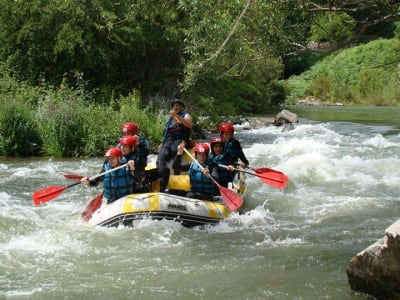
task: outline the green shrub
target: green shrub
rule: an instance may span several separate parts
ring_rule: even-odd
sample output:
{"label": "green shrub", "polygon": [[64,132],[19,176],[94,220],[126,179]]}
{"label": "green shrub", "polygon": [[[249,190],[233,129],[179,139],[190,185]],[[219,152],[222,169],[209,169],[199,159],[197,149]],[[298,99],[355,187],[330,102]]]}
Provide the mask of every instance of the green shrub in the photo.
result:
{"label": "green shrub", "polygon": [[40,154],[42,142],[38,132],[32,109],[26,104],[3,96],[1,100],[2,106],[0,117],[0,153],[7,156],[18,156],[22,157],[27,156],[36,156]]}
{"label": "green shrub", "polygon": [[48,89],[45,97],[39,101],[38,106],[37,116],[40,134],[43,141],[43,150],[45,154],[57,157],[66,157],[79,156],[82,152],[84,148],[84,139],[85,133],[83,125],[86,112],[85,102],[79,91],[72,90],[62,85],[58,90]]}
{"label": "green shrub", "polygon": [[331,91],[331,83],[330,78],[329,78],[325,76],[321,76],[314,79],[312,83],[311,87],[313,91],[313,95],[319,99],[326,101],[328,100],[330,91]]}
{"label": "green shrub", "polygon": [[385,103],[389,103],[399,101],[399,89],[397,71],[398,57],[400,57],[400,41],[396,39],[389,40],[377,40],[364,45],[341,50],[326,57],[307,71],[298,76],[291,77],[287,82],[290,93],[287,99],[300,99],[322,91],[323,87],[318,87],[318,78],[325,78],[325,82],[330,81],[330,90],[328,94],[329,100],[335,101],[358,103],[368,102],[379,96],[383,97]]}

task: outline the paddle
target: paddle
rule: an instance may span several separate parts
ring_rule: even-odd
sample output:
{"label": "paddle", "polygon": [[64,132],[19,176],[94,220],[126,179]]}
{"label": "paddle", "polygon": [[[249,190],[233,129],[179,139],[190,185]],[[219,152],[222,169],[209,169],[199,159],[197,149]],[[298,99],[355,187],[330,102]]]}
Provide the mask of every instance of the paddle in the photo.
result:
{"label": "paddle", "polygon": [[[282,188],[286,187],[288,181],[288,177],[283,173],[269,168],[262,168],[254,169],[256,168],[252,168],[250,169],[257,173],[256,174],[242,169],[234,168],[234,170],[242,172],[251,175],[256,176],[262,180],[265,183],[274,187],[278,188]],[[224,165],[218,165],[221,167],[228,168],[228,166]]]}
{"label": "paddle", "polygon": [[64,174],[64,177],[68,179],[76,181],[80,181],[84,176],[85,178],[85,176],[74,174]]}
{"label": "paddle", "polygon": [[[72,187],[81,183],[80,181],[77,182],[67,186],[55,186],[47,187],[43,189],[35,191],[33,194],[33,204],[35,205],[39,205],[45,202],[51,201],[59,195],[64,191]],[[104,175],[124,167],[128,164],[127,163],[117,167],[101,173],[89,178],[89,180],[93,180]]]}
{"label": "paddle", "polygon": [[255,172],[256,172],[255,176],[258,176],[261,180],[270,185],[279,188],[285,188],[288,182],[288,176],[287,176],[282,172],[268,168],[263,167],[265,168],[250,168]]}
{"label": "paddle", "polygon": [[[220,185],[210,174],[205,174],[218,188],[225,205],[230,209],[230,210],[235,211],[240,208],[243,204],[243,199],[237,194],[233,191]],[[197,163],[201,170],[203,170],[204,169],[202,165],[196,160],[186,148],[182,148],[186,153],[193,161]]]}
{"label": "paddle", "polygon": [[89,221],[91,218],[94,212],[101,206],[103,197],[104,191],[98,195],[93,199],[91,200],[85,209],[82,213],[82,218],[87,221]]}

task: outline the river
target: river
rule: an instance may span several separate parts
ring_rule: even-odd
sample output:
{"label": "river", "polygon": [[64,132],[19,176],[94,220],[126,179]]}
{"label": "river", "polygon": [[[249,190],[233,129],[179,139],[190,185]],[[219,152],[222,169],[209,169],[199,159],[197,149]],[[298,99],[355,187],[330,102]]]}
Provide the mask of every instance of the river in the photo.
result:
{"label": "river", "polygon": [[269,167],[284,172],[289,178],[289,184],[283,191],[270,187],[254,176],[247,176],[248,189],[243,212],[234,214],[216,226],[204,228],[186,228],[175,222],[145,220],[138,223],[136,228],[90,228],[80,217],[80,213],[89,201],[98,194],[100,188],[91,189],[81,185],[68,189],[55,199],[40,206],[32,206],[32,192],[47,186],[71,184],[62,175],[68,173],[94,176],[99,170],[103,159],[2,159],[0,163],[0,299],[278,299],[371,299],[364,295],[351,291],[347,280],[346,267],[352,257],[384,235],[384,230],[399,218],[400,196],[400,108],[292,108],[301,118],[293,131],[284,132],[273,126],[244,130],[238,127],[235,135],[241,141],[244,151],[253,167]]}

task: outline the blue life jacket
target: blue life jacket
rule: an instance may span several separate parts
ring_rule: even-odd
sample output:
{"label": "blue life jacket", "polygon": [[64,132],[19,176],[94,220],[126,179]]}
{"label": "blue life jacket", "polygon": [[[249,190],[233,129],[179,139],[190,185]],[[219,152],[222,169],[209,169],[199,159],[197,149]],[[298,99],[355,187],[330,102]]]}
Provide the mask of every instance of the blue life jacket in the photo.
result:
{"label": "blue life jacket", "polygon": [[[171,118],[171,121],[167,123],[170,127],[166,128],[167,132],[167,140],[170,139],[174,140],[179,139],[188,140],[190,137],[191,133],[191,129],[186,127],[181,123],[178,123],[175,118]],[[178,115],[183,118],[188,114],[184,112],[182,112],[178,114]]]}
{"label": "blue life jacket", "polygon": [[[228,171],[225,167],[218,167],[219,174],[219,178],[220,178],[219,182],[222,186],[227,187],[228,183],[232,181],[235,174],[235,172]],[[219,154],[221,155],[216,155],[212,153],[211,153],[209,157],[209,159],[213,160],[217,165],[233,165],[233,161],[227,157],[230,155]]]}
{"label": "blue life jacket", "polygon": [[[131,172],[128,166],[117,170],[110,173],[104,175],[103,181],[104,191],[104,197],[108,200],[108,204],[124,196],[131,194],[132,192],[133,177]],[[105,172],[112,169],[111,165],[107,161],[104,165]]]}
{"label": "blue life jacket", "polygon": [[[147,157],[150,152],[150,145],[148,140],[142,137],[138,137],[140,138],[140,142],[139,146],[135,147],[135,149],[132,153],[135,155],[136,159],[132,158],[127,159],[126,162],[129,160],[134,160],[135,162],[135,170],[139,172],[139,173],[143,173],[145,170],[146,165],[147,167]],[[116,146],[116,147],[121,148],[121,146],[119,142]]]}
{"label": "blue life jacket", "polygon": [[201,169],[199,165],[197,163],[193,162],[192,163],[189,169],[189,174],[191,186],[191,191],[194,192],[201,193],[207,195],[213,196],[215,195],[219,195],[219,191],[217,187],[207,176],[203,174]]}

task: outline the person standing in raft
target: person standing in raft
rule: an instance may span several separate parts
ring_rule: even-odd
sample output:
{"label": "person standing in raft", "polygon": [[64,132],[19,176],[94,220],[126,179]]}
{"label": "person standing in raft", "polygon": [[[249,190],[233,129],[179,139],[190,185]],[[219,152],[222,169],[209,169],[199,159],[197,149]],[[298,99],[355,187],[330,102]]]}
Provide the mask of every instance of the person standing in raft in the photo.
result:
{"label": "person standing in raft", "polygon": [[[228,153],[224,153],[225,143],[219,135],[215,137],[211,138],[210,143],[211,152],[208,158],[215,162],[218,167],[219,175],[220,179],[218,183],[225,187],[228,187],[228,184],[234,175],[234,162],[232,156]],[[221,167],[220,165],[223,165],[227,167]]]}
{"label": "person standing in raft", "polygon": [[[182,158],[184,145],[180,144],[177,149],[177,156],[174,158],[173,167],[181,171],[188,171],[190,180],[190,191],[185,196],[202,200],[213,200],[213,196],[219,196],[220,194],[218,187],[208,176],[212,176],[218,183],[219,179],[218,166],[212,159],[209,159],[209,155],[210,149],[208,143],[197,143],[194,148],[195,157],[198,162],[194,161],[190,162],[191,163],[182,162]],[[202,168],[198,165],[202,165]]]}
{"label": "person standing in raft", "polygon": [[[99,182],[103,181],[104,193],[103,199],[106,199],[107,205],[122,197],[131,194],[133,185],[134,177],[134,171],[135,165],[133,160],[129,160],[127,166],[123,168],[119,169],[90,181],[88,177],[84,177],[81,179],[81,183],[92,186],[97,186]],[[115,147],[107,150],[104,156],[107,160],[104,163],[101,172],[102,173],[117,167],[127,162],[123,158],[123,154],[121,148]]]}
{"label": "person standing in raft", "polygon": [[[177,154],[178,145],[182,143],[182,141],[188,142],[190,138],[193,123],[190,114],[184,112],[185,105],[180,99],[176,99],[171,102],[170,117],[166,125],[164,132],[162,143],[161,143],[157,160],[157,168],[161,178],[160,183],[160,190],[165,192],[170,176],[170,170],[167,165]],[[175,172],[178,173],[177,169]]]}
{"label": "person standing in raft", "polygon": [[[240,143],[234,136],[234,128],[232,124],[228,122],[222,122],[219,127],[220,135],[225,144],[224,149],[224,155],[231,155],[234,164],[238,164],[242,169],[248,167],[249,163],[244,153]],[[231,177],[229,181],[233,181],[235,173],[231,171]],[[240,163],[238,162],[240,158]]]}

